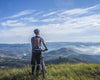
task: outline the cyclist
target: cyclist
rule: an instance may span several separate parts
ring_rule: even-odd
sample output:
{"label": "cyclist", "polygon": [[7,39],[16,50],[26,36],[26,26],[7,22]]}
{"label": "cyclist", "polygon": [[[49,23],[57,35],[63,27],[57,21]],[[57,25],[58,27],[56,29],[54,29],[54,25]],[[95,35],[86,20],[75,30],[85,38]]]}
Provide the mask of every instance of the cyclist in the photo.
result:
{"label": "cyclist", "polygon": [[39,29],[35,29],[34,32],[35,36],[31,38],[32,50],[32,56],[31,60],[32,70],[32,75],[34,75],[35,65],[35,63],[37,63],[36,76],[38,76],[39,75],[40,63],[41,49],[41,42],[44,46],[46,51],[48,50],[46,45],[42,37],[38,36],[40,35],[40,30]]}

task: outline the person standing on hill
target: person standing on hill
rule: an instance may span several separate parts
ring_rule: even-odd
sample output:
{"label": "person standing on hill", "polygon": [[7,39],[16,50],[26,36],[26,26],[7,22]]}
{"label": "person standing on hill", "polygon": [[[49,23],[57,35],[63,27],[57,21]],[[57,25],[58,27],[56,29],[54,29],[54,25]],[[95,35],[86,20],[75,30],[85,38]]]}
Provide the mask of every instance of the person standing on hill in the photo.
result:
{"label": "person standing on hill", "polygon": [[40,34],[40,30],[39,29],[35,29],[34,32],[35,36],[31,38],[32,50],[32,56],[31,60],[32,70],[32,75],[34,75],[35,65],[35,63],[37,63],[36,76],[40,75],[39,74],[40,64],[41,50],[41,43],[44,45],[46,52],[48,49],[45,43],[43,38],[39,36]]}

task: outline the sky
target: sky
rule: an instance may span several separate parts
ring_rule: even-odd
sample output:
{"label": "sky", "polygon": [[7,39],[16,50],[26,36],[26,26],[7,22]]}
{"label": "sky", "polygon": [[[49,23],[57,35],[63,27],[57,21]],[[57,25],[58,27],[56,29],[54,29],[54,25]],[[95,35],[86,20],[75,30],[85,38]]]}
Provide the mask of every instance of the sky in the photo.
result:
{"label": "sky", "polygon": [[42,36],[45,40],[47,42],[100,42],[100,0],[0,0],[0,43],[29,43],[31,39],[32,36],[34,36],[34,32],[33,32],[36,28],[40,29],[40,36]]}

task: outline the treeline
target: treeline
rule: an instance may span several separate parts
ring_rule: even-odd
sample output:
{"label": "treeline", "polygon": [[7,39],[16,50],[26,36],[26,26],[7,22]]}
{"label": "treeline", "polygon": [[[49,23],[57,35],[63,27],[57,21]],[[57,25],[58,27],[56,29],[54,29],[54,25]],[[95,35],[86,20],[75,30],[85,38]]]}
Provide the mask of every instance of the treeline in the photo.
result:
{"label": "treeline", "polygon": [[[15,68],[20,68],[24,67],[29,64],[30,66],[31,64],[30,65],[31,60],[29,59],[7,59],[4,61],[0,62],[0,69],[4,69],[13,68],[17,67]],[[67,63],[65,62],[69,63],[78,63],[83,62],[81,63],[86,63],[88,62],[80,59],[74,58],[63,58],[60,56],[56,59],[45,61],[46,66],[47,65],[52,64],[54,64]]]}
{"label": "treeline", "polygon": [[75,58],[62,58],[58,57],[60,58],[56,59],[45,61],[46,64],[54,64],[67,63],[65,62],[70,63],[82,63],[80,62],[85,63],[87,63],[87,61]]}

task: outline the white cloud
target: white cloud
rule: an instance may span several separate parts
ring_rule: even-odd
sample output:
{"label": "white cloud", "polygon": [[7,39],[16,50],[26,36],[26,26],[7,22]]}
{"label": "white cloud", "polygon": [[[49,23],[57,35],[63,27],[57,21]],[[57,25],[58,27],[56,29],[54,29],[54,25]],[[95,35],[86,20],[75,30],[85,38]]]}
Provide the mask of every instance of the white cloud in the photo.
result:
{"label": "white cloud", "polygon": [[98,9],[99,6],[100,8],[100,5],[95,5],[97,6],[93,6],[88,8],[82,8],[84,9],[80,8],[74,9],[65,11],[60,14],[63,15],[65,14],[68,15],[74,15],[79,14],[77,15],[88,13],[92,10],[94,10]]}
{"label": "white cloud", "polygon": [[32,22],[38,22],[38,20],[33,18],[34,17],[24,17],[26,18],[21,18],[21,20]]}
{"label": "white cloud", "polygon": [[[99,36],[100,32],[99,33],[100,29],[100,14],[92,13],[94,14],[85,15],[80,17],[80,16],[75,17],[71,16],[68,16],[71,15],[77,15],[75,14],[79,15],[82,14],[87,13],[87,14],[92,11],[94,12],[97,8],[98,10],[98,5],[92,7],[81,9],[82,8],[78,9],[68,10],[67,9],[67,14],[70,14],[68,15],[64,15],[66,14],[66,11],[60,12],[59,13],[59,14],[62,13],[60,14],[62,15],[58,15],[58,13],[53,13],[52,12],[47,15],[48,14],[44,14],[44,15],[49,17],[44,19],[42,15],[39,20],[35,18],[30,16],[31,17],[24,17],[19,20],[9,20],[1,23],[2,26],[16,26],[12,28],[7,29],[9,30],[4,30],[0,31],[0,38],[2,39],[6,37],[13,38],[22,43],[23,42],[30,42],[28,41],[31,36],[32,36],[33,32],[32,32],[35,28],[39,28],[43,37],[44,35],[47,41],[99,41],[99,38],[96,36]],[[33,24],[29,24],[29,22],[40,22],[40,24],[36,26]],[[53,14],[57,15],[56,16],[53,16]],[[96,37],[91,36],[92,34]],[[28,26],[24,25],[26,24],[30,26]],[[98,30],[98,34],[96,33]],[[25,23],[23,22],[26,21]],[[91,32],[92,32],[94,33],[90,33]],[[72,36],[75,35],[77,36]],[[42,22],[42,26],[41,24]],[[52,16],[54,17],[51,17]],[[46,23],[47,22],[49,23]]]}
{"label": "white cloud", "polygon": [[16,26],[24,26],[26,24],[21,22],[20,22],[17,20],[8,20],[4,22],[1,22],[1,25],[4,26],[11,26],[9,27]]}
{"label": "white cloud", "polygon": [[40,20],[43,22],[52,22],[56,20],[58,21],[57,18],[48,18],[50,19],[46,19]]}
{"label": "white cloud", "polygon": [[23,37],[21,38],[26,37],[30,37],[32,33],[33,29],[33,27],[14,27],[14,28],[2,30],[1,31],[0,37],[12,38],[11,37],[13,38],[14,37]]}
{"label": "white cloud", "polygon": [[22,11],[18,13],[8,17],[2,18],[5,19],[9,19],[19,17],[25,15],[31,14],[36,10],[24,10],[26,11]]}
{"label": "white cloud", "polygon": [[[70,20],[70,19],[74,19],[76,15],[76,18],[79,17],[79,19],[81,14],[87,14],[82,16],[81,17],[85,16],[83,17],[86,17],[86,15],[92,15],[95,14],[95,10],[98,10],[100,6],[100,5],[95,5],[97,6],[94,6],[86,8],[78,8],[69,10],[61,11],[60,9],[58,13],[55,13],[55,17],[54,15],[51,15],[52,17],[47,16],[49,17],[41,20],[43,22],[57,22],[58,20],[58,24],[60,22],[64,22]],[[49,12],[48,14],[50,14]],[[52,13],[52,12],[51,11],[51,13]],[[90,14],[91,13],[93,14]],[[89,16],[87,16],[87,17],[88,17]]]}
{"label": "white cloud", "polygon": [[57,13],[59,11],[54,11],[43,15],[43,17],[49,16]]}
{"label": "white cloud", "polygon": [[39,15],[43,13],[43,11],[41,11],[34,14],[34,16],[35,16]]}

